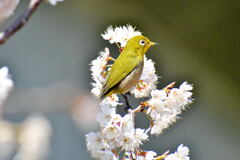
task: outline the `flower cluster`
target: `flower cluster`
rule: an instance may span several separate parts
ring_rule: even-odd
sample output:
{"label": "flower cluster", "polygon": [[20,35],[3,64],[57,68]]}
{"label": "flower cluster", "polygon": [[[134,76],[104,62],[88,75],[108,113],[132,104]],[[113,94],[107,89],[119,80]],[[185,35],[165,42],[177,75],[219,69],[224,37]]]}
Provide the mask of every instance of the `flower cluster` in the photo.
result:
{"label": "flower cluster", "polygon": [[46,155],[48,155],[49,147],[50,147],[51,127],[49,122],[46,118],[39,115],[33,115],[29,117],[28,117],[23,123],[19,125],[20,131],[18,137],[19,148],[17,153],[15,156],[15,160],[40,160],[46,158]]}
{"label": "flower cluster", "polygon": [[[10,122],[4,120],[0,118],[0,126],[1,130],[0,135],[0,150],[2,151],[0,154],[0,159],[8,159],[16,150],[16,155],[14,156],[14,160],[39,160],[45,157],[47,154],[48,149],[50,145],[49,144],[51,132],[51,127],[47,119],[43,117],[38,115],[34,115],[29,117],[23,122],[19,124],[14,124]],[[8,67],[2,67],[0,70],[0,108],[6,98],[13,87],[13,82],[9,75]]]}
{"label": "flower cluster", "polygon": [[[148,100],[141,102],[139,106],[132,110],[131,109],[123,116],[117,113],[117,107],[123,103],[120,103],[117,95],[113,95],[104,99],[100,105],[100,111],[98,114],[96,119],[100,126],[100,132],[91,132],[86,135],[87,147],[93,157],[97,159],[106,160],[118,160],[122,159],[127,160],[135,159],[142,160],[159,160],[163,159],[168,160],[189,160],[189,148],[182,145],[178,147],[177,151],[171,154],[165,153],[159,156],[154,151],[145,151],[140,148],[143,142],[148,140],[149,136],[148,134],[160,134],[178,119],[178,117],[187,106],[192,103],[192,86],[186,82],[182,83],[179,88],[173,88],[176,83],[171,83],[171,84],[162,89],[157,89],[158,75],[157,77],[153,61],[144,57],[144,64],[143,71],[138,83],[130,92],[135,98],[151,97]],[[111,66],[109,62],[115,60],[111,57],[109,49],[105,47],[105,50],[100,52],[99,57],[91,62],[91,74],[94,81],[92,91],[93,95],[99,97]],[[129,25],[115,28],[109,26],[102,36],[103,38],[111,43],[116,43],[118,47],[124,47],[126,44],[129,38],[137,35],[141,35],[141,32],[134,30],[134,27]],[[135,128],[134,120],[135,115],[140,112],[143,112],[150,121],[149,129]]]}
{"label": "flower cluster", "polygon": [[104,83],[106,79],[107,73],[107,64],[110,59],[110,53],[108,48],[105,48],[103,52],[102,50],[99,54],[99,57],[91,62],[91,67],[90,69],[92,73],[91,74],[95,82],[93,83],[92,84],[93,88],[91,92],[97,97],[99,97]]}
{"label": "flower cluster", "polygon": [[8,122],[4,120],[0,120],[0,126],[1,130],[0,135],[0,148],[2,152],[0,154],[0,159],[8,159],[13,156],[13,153],[16,152],[13,159],[16,160],[40,160],[44,158],[48,153],[50,145],[51,127],[47,119],[44,117],[38,115],[29,116],[26,120],[19,124],[14,124],[10,122]]}
{"label": "flower cluster", "polygon": [[130,25],[125,25],[127,26],[121,26],[113,28],[112,26],[109,26],[106,31],[102,34],[103,39],[108,40],[111,44],[116,43],[118,43],[122,46],[120,47],[125,47],[126,44],[129,39],[135,36],[140,35],[141,35],[141,32],[137,31],[135,31],[135,28]]}
{"label": "flower cluster", "polygon": [[116,111],[115,107],[107,106],[103,105],[105,106],[101,106],[101,111],[97,116],[97,120],[100,124],[101,130],[100,132],[94,133],[92,132],[86,135],[87,139],[87,145],[88,149],[92,154],[93,157],[98,158],[103,157],[100,159],[104,159],[110,155],[109,153],[111,153],[111,157],[110,159],[114,159],[113,157],[117,158],[117,156],[115,152],[117,152],[116,148],[118,148],[127,152],[131,152],[135,151],[135,148],[139,148],[143,141],[145,141],[148,139],[148,135],[146,133],[144,129],[137,128],[136,130],[134,127],[134,122],[133,115],[131,114],[126,114],[126,115],[122,117],[121,115],[117,114],[116,115]]}
{"label": "flower cluster", "polygon": [[[125,156],[129,155],[133,157],[137,155],[138,152],[142,152],[146,153],[140,156],[146,156],[153,157],[147,159],[152,160],[156,153],[152,151],[147,152],[140,150],[140,146],[144,141],[148,140],[148,131],[151,130],[150,134],[160,134],[170,125],[177,120],[178,116],[185,107],[192,102],[191,98],[192,92],[191,94],[192,86],[185,82],[178,88],[170,88],[173,84],[161,90],[156,89],[151,91],[151,98],[135,109],[134,110],[130,110],[128,114],[122,116],[116,113],[116,105],[113,105],[105,103],[100,106],[100,112],[97,116],[97,121],[100,125],[100,132],[96,133],[92,132],[86,135],[87,143],[87,148],[91,153],[94,158],[107,159],[106,156],[110,159],[120,159],[116,153],[116,149],[120,149],[120,151],[125,151]],[[150,117],[150,128],[146,130],[144,129],[134,127],[134,116],[138,111],[145,109],[144,113]],[[179,155],[184,155],[183,154],[180,145],[178,151],[178,152],[165,156],[169,156],[178,155],[178,160],[189,160],[186,158],[182,158]],[[139,156],[138,159],[142,159]],[[178,153],[181,152],[182,154]]]}
{"label": "flower cluster", "polygon": [[193,87],[185,82],[178,88],[174,88],[170,90],[165,89],[161,90],[152,90],[151,93],[151,97],[153,97],[146,102],[146,103],[149,107],[147,111],[147,114],[152,118],[151,134],[161,134],[166,128],[177,120],[178,116],[185,107],[193,101],[191,100],[192,92],[191,93],[192,88]]}

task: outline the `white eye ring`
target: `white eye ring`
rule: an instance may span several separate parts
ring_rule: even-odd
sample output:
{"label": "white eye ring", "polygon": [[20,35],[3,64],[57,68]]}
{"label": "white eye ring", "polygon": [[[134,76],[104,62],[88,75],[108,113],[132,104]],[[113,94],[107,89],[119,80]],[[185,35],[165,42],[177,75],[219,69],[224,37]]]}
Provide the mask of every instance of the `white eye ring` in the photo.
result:
{"label": "white eye ring", "polygon": [[146,42],[144,40],[140,40],[139,43],[141,45],[145,45]]}

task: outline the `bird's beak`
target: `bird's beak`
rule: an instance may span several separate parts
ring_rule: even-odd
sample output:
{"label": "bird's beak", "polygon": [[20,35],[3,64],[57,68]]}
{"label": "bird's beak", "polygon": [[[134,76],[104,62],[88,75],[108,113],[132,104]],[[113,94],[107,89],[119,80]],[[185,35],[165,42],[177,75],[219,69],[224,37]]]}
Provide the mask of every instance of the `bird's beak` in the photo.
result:
{"label": "bird's beak", "polygon": [[158,43],[154,42],[150,42],[150,46],[158,45]]}

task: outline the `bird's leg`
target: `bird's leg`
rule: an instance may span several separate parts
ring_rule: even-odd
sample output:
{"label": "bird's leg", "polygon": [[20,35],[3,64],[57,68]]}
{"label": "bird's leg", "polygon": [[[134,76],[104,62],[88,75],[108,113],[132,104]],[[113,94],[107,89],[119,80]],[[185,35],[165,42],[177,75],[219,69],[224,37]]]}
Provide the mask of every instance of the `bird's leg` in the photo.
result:
{"label": "bird's leg", "polygon": [[129,105],[129,101],[128,97],[129,93],[125,93],[127,94],[122,94],[123,97],[125,101],[126,107],[124,109],[127,113],[128,111],[128,110],[132,108],[130,104]]}

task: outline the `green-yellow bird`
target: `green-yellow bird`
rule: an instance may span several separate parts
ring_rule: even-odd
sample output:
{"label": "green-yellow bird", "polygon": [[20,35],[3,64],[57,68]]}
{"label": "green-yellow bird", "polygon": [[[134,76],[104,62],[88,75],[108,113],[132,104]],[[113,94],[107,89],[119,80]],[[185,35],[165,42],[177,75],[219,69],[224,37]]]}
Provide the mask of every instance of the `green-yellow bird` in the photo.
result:
{"label": "green-yellow bird", "polygon": [[122,94],[125,100],[127,105],[125,109],[127,110],[131,107],[130,106],[128,102],[127,97],[125,94],[129,92],[133,87],[137,85],[139,79],[142,73],[144,64],[144,56],[146,52],[147,52],[149,48],[158,43],[151,42],[147,37],[140,35],[139,36],[135,36],[128,40],[128,41],[126,45],[121,53],[112,66],[111,70],[110,70],[107,78],[100,95],[100,100],[103,100],[105,97],[110,96],[113,94]]}

